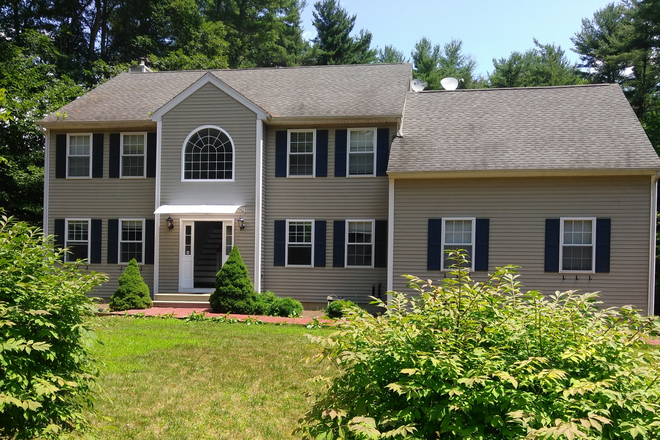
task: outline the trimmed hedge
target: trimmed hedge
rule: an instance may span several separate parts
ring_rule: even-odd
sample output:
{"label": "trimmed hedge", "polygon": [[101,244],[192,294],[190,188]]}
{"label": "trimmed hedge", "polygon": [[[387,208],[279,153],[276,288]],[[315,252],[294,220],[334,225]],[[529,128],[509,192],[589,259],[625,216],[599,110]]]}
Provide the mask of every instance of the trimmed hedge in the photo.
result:
{"label": "trimmed hedge", "polygon": [[109,305],[110,309],[114,311],[120,311],[134,309],[145,309],[153,307],[149,289],[142,277],[139,268],[135,259],[131,259],[123,274],[118,279],[119,287],[112,296]]}

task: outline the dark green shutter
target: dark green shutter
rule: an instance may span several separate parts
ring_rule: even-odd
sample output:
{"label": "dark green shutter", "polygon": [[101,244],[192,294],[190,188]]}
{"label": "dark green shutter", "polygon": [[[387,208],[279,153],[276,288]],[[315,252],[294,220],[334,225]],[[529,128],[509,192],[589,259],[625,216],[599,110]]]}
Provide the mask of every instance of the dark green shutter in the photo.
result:
{"label": "dark green shutter", "polygon": [[108,219],[108,238],[107,261],[108,264],[118,264],[118,238],[119,219]]}
{"label": "dark green shutter", "polygon": [[389,128],[378,128],[377,131],[377,141],[376,176],[386,176],[389,157],[389,149],[390,145]]}
{"label": "dark green shutter", "polygon": [[65,248],[65,219],[54,219],[54,225],[55,245],[59,248]]}
{"label": "dark green shutter", "polygon": [[334,220],[333,257],[333,267],[345,267],[345,220]]}
{"label": "dark green shutter", "polygon": [[314,223],[315,232],[314,230],[314,267],[326,267],[326,236],[327,222],[323,220],[316,220]]}
{"label": "dark green shutter", "polygon": [[374,239],[375,245],[374,254],[375,252],[374,261],[374,267],[387,267],[388,255],[388,222],[385,220],[375,220],[375,232]]}
{"label": "dark green shutter", "polygon": [[154,264],[154,250],[155,228],[155,219],[146,219],[145,224],[145,232],[144,239],[145,253],[144,264]]}
{"label": "dark green shutter", "polygon": [[559,272],[560,236],[560,219],[546,219],[545,234],[545,272]]}
{"label": "dark green shutter", "polygon": [[102,133],[96,133],[92,135],[93,143],[92,176],[94,178],[103,178],[103,172],[104,134]]}
{"label": "dark green shutter", "polygon": [[91,219],[91,242],[90,263],[95,264],[100,264],[102,256],[101,246],[102,240],[102,219]]}
{"label": "dark green shutter", "polygon": [[156,178],[156,156],[157,140],[155,132],[148,132],[147,135],[147,146],[146,151],[147,169],[147,173],[146,177],[151,178]]}
{"label": "dark green shutter", "polygon": [[598,218],[596,221],[596,251],[595,272],[600,273],[606,273],[610,272],[610,253],[611,231],[611,219],[603,218]]}
{"label": "dark green shutter", "polygon": [[476,271],[488,271],[489,245],[489,219],[476,219],[475,232],[475,236],[474,269]]}
{"label": "dark green shutter", "polygon": [[427,249],[427,270],[441,270],[442,264],[442,219],[428,219],[428,226]]}
{"label": "dark green shutter", "polygon": [[120,178],[120,158],[121,154],[120,149],[120,133],[113,133],[109,135],[109,178]]}
{"label": "dark green shutter", "polygon": [[56,170],[56,178],[66,178],[67,156],[67,151],[66,153],[67,145],[67,138],[66,134],[57,134],[56,137],[56,156],[55,160]]}
{"label": "dark green shutter", "polygon": [[347,151],[347,129],[341,129],[339,130],[335,130],[335,177],[346,177]]}
{"label": "dark green shutter", "polygon": [[286,266],[286,220],[275,220],[274,225],[274,266]]}
{"label": "dark green shutter", "polygon": [[317,130],[316,133],[316,177],[327,177],[328,151],[328,130]]}
{"label": "dark green shutter", "polygon": [[275,177],[287,177],[287,130],[282,130],[280,131],[276,131],[276,150],[275,173]]}

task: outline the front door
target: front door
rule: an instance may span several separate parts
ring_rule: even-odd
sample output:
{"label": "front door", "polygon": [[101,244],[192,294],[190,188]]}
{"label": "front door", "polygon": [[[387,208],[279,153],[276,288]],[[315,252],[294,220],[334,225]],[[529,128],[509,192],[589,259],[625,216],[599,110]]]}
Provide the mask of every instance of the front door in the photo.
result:
{"label": "front door", "polygon": [[193,221],[182,221],[181,234],[179,282],[179,290],[183,292],[207,292],[213,289],[215,285],[215,276],[227,259],[233,243],[233,221]]}

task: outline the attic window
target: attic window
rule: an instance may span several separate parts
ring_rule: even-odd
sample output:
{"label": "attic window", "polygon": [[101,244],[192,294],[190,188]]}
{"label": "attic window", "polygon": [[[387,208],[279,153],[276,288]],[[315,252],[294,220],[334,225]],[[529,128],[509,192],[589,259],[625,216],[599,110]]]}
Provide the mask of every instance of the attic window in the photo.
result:
{"label": "attic window", "polygon": [[192,132],[185,141],[183,150],[183,171],[182,180],[187,181],[193,180],[216,181],[233,181],[234,157],[234,149],[232,140],[226,132],[219,127],[209,126],[203,126]]}

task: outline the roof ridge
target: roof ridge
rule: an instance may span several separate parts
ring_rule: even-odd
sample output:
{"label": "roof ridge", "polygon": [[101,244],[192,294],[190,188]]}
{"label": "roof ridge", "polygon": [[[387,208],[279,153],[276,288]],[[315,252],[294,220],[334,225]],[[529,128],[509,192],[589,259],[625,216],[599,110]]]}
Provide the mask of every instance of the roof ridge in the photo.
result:
{"label": "roof ridge", "polygon": [[502,91],[523,90],[527,91],[555,89],[581,88],[613,86],[620,86],[616,83],[599,83],[597,84],[581,84],[569,85],[547,86],[517,87],[482,88],[472,89],[442,90],[426,90],[419,92],[409,91],[406,93],[421,94],[446,93],[462,92],[463,93],[469,92]]}
{"label": "roof ridge", "polygon": [[[413,65],[410,63],[375,63],[371,64],[352,64],[330,65],[315,65],[293,66],[256,67],[245,68],[209,69],[183,70],[170,70],[146,72],[148,74],[198,73],[201,72],[205,73],[210,72],[223,72],[266,71],[284,70],[307,69],[338,68],[370,67],[383,66],[396,66]],[[125,74],[130,72],[121,72]]]}

